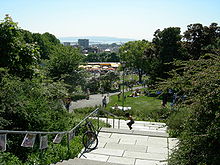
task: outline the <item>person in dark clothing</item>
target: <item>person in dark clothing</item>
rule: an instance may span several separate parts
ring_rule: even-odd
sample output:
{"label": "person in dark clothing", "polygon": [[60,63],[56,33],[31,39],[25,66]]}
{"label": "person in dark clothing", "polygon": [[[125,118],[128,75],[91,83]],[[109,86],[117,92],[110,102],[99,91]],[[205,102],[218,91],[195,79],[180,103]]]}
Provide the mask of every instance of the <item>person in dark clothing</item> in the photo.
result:
{"label": "person in dark clothing", "polygon": [[118,93],[117,98],[118,96],[118,100],[119,102],[121,95],[121,93],[122,92]]}
{"label": "person in dark clothing", "polygon": [[163,96],[162,99],[162,107],[166,107],[166,105],[168,101],[168,95],[166,94],[161,95]]}
{"label": "person in dark clothing", "polygon": [[65,106],[68,111],[69,111],[70,106],[71,102],[71,98],[66,98],[65,101]]}
{"label": "person in dark clothing", "polygon": [[125,116],[130,120],[127,124],[130,130],[132,129],[132,125],[134,124],[134,121],[132,117],[129,113],[126,113]]}
{"label": "person in dark clothing", "polygon": [[107,99],[105,95],[102,101],[102,106],[105,107],[107,106]]}

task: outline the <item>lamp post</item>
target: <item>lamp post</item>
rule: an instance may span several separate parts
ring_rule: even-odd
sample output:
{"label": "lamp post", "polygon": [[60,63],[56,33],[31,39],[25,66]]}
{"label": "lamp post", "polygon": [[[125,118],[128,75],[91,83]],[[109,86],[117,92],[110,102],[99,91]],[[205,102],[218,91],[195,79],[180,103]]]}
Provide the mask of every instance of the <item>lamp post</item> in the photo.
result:
{"label": "lamp post", "polygon": [[123,82],[122,95],[122,111],[124,111],[124,98],[125,100],[124,93],[124,71],[126,63],[123,61],[121,63],[123,71],[122,76],[123,81],[121,82]]}

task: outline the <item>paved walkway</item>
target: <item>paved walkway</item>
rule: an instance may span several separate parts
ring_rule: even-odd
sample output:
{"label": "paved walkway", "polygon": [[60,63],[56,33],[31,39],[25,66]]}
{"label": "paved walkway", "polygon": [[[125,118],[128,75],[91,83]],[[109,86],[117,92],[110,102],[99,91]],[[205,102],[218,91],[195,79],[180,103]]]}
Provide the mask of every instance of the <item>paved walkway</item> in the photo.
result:
{"label": "paved walkway", "polygon": [[[120,125],[118,119],[115,122],[117,128],[119,123],[121,129],[113,128],[102,128],[98,135],[99,143],[97,149],[88,152],[83,149],[82,151],[76,159],[72,159],[56,164],[63,165],[97,165],[101,164],[108,165],[166,165],[168,164],[167,160],[170,153],[177,143],[177,139],[173,138],[169,138],[166,132],[167,126],[163,123],[154,122],[136,121],[132,130],[129,130],[125,120],[120,120]],[[108,118],[108,123],[112,125],[114,120]],[[106,121],[105,117],[100,120]]]}
{"label": "paved walkway", "polygon": [[[94,95],[90,95],[89,100],[83,99],[84,100],[79,100],[75,102],[71,102],[70,108],[70,112],[74,110],[74,109],[88,107],[93,107],[97,106],[102,105],[102,100],[104,96],[106,96],[108,95],[106,94],[104,95],[100,94],[96,94]],[[109,101],[109,98],[107,96],[107,102]],[[113,95],[113,94],[114,93],[110,94]],[[116,94],[115,92],[114,94]]]}
{"label": "paved walkway", "polygon": [[[154,122],[136,121],[132,130],[129,130],[125,120],[120,120],[120,129],[107,128],[103,128],[98,136],[99,142],[98,148],[90,152],[86,153],[83,152],[78,156],[82,159],[86,159],[105,162],[112,163],[116,163],[125,165],[163,165],[167,164],[168,155],[177,143],[177,140],[173,138],[168,138],[168,134],[166,132],[167,126],[163,123]],[[108,121],[109,125],[113,123],[113,119],[109,119]],[[116,119],[115,123],[117,128],[118,121]],[[100,120],[106,121],[105,117]]]}
{"label": "paved walkway", "polygon": [[[106,93],[102,95],[103,94],[98,94],[90,95],[89,100],[83,99],[84,100],[79,100],[75,102],[71,102],[70,108],[70,112],[74,111],[74,109],[88,107],[93,107],[97,106],[102,105],[102,100],[104,96],[107,96],[107,104],[109,101],[109,96],[118,94],[120,92],[117,92],[113,93],[106,94],[108,93]],[[138,89],[144,88],[140,86],[141,87],[133,87],[133,90]],[[125,91],[126,92],[127,92],[126,88]]]}

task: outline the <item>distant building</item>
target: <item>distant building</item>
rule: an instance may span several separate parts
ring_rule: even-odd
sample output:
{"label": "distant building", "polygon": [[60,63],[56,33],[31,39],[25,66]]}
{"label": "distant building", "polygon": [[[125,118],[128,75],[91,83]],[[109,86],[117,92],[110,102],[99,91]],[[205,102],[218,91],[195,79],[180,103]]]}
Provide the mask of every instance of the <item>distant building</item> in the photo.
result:
{"label": "distant building", "polygon": [[[93,47],[90,47],[86,48],[86,49],[88,53],[98,53],[99,49],[98,51],[98,48]],[[84,50],[85,50],[85,49],[84,48]]]}
{"label": "distant building", "polygon": [[71,42],[63,42],[63,45],[66,46],[70,46],[71,44]]}
{"label": "distant building", "polygon": [[89,46],[89,39],[78,39],[78,45],[84,48],[88,48]]}

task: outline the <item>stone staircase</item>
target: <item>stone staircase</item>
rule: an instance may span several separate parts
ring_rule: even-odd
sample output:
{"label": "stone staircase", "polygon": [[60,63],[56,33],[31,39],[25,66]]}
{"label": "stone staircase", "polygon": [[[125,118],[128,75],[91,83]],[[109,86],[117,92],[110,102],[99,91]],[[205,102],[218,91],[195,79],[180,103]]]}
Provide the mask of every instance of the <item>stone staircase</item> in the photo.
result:
{"label": "stone staircase", "polygon": [[[98,147],[94,150],[88,152],[84,150],[79,154],[77,158],[57,163],[56,165],[118,165],[164,165],[168,164],[167,160],[172,150],[176,145],[178,141],[173,138],[169,138],[166,132],[166,125],[163,123],[152,122],[136,121],[134,125],[132,130],[129,130],[126,124],[126,121],[122,120],[121,119],[120,124],[121,129],[111,128],[102,128],[99,133],[98,137],[99,141]],[[113,121],[114,120],[108,119],[108,123],[112,125]],[[100,120],[106,120],[104,117]],[[117,121],[114,123],[120,123]]]}
{"label": "stone staircase", "polygon": [[120,164],[111,163],[105,162],[97,161],[85,159],[76,158],[74,159],[70,159],[67,161],[60,162],[55,165],[122,165]]}

